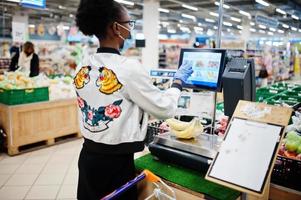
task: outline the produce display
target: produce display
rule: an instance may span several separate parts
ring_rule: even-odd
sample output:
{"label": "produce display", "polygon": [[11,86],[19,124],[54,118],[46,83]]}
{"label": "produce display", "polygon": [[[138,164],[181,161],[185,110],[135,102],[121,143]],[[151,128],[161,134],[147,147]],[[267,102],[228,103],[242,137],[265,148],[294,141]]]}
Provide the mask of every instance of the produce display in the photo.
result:
{"label": "produce display", "polygon": [[199,119],[195,118],[190,122],[185,122],[172,118],[171,119],[167,119],[166,122],[168,125],[172,134],[174,134],[177,138],[184,139],[189,139],[194,138],[203,132],[204,128]]}
{"label": "produce display", "polygon": [[24,73],[20,72],[8,72],[3,75],[0,75],[0,88],[7,90],[13,90],[30,89],[35,88],[48,87],[49,89],[49,99],[52,100],[71,98],[75,98],[77,96],[76,95],[73,84],[73,80],[71,77],[67,76],[63,76],[52,78],[50,78],[43,74],[41,74],[38,76],[31,78],[27,77]]}
{"label": "produce display", "polygon": [[279,155],[287,157],[287,158],[301,160],[301,137],[297,132],[293,131],[289,132],[288,132],[284,141],[279,151]]}

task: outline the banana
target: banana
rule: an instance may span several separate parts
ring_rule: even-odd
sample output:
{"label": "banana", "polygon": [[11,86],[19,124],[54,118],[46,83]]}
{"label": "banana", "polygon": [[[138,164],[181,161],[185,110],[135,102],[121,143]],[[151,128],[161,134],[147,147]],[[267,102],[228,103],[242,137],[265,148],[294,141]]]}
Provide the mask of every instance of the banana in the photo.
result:
{"label": "banana", "polygon": [[[174,128],[170,127],[171,128],[171,132],[178,138],[185,139],[190,139],[196,137],[198,133],[203,132],[203,127],[199,120],[195,119],[194,118],[191,122],[187,122],[183,124],[183,122],[176,120],[176,121],[181,122],[177,124],[181,124],[180,128],[186,127],[185,128],[181,130],[177,129],[172,129]],[[174,120],[172,120],[172,124],[175,125],[175,121]],[[167,120],[166,122],[168,123]],[[179,128],[178,126],[177,128]]]}
{"label": "banana", "polygon": [[169,126],[171,129],[179,131],[187,129],[191,123],[192,122],[185,122],[172,118],[171,119],[167,119],[166,122]]}

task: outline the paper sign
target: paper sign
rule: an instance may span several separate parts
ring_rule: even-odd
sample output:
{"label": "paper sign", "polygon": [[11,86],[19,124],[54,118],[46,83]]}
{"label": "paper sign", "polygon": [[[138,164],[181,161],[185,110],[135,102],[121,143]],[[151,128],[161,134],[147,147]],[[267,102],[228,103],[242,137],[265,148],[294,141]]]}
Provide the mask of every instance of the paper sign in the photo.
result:
{"label": "paper sign", "polygon": [[26,40],[26,36],[27,30],[26,32],[27,27],[25,23],[19,22],[12,22],[12,36],[13,42],[19,42],[24,43]]}

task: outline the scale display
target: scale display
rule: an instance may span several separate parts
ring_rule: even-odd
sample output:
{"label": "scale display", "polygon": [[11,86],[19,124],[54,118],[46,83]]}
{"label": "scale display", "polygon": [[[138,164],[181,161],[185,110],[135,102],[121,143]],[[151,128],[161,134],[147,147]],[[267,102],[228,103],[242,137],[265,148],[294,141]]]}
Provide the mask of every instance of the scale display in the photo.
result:
{"label": "scale display", "polygon": [[221,76],[224,70],[226,50],[218,49],[181,49],[180,59],[179,64],[179,68],[183,64],[187,64],[192,66],[193,73],[188,78],[185,82],[184,87],[192,88],[205,89],[215,91],[220,91],[221,85]]}
{"label": "scale display", "polygon": [[230,184],[232,184],[254,192],[261,193],[263,192],[264,186],[272,164],[274,156],[277,152],[277,147],[282,134],[283,126],[251,121],[243,119],[234,118],[230,126],[226,136],[216,157],[208,173],[208,176]]}

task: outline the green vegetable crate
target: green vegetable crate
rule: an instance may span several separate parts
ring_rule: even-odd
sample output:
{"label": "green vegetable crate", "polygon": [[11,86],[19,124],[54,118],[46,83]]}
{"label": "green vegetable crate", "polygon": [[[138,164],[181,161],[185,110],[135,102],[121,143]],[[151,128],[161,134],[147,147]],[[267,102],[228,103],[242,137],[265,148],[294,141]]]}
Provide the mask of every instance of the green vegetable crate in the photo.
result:
{"label": "green vegetable crate", "polygon": [[43,101],[48,101],[49,99],[49,92],[48,87],[41,87],[41,88],[21,89],[17,89],[9,90],[0,88],[0,103],[2,103],[8,105],[14,105],[30,103],[38,102]]}

